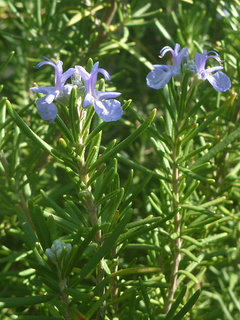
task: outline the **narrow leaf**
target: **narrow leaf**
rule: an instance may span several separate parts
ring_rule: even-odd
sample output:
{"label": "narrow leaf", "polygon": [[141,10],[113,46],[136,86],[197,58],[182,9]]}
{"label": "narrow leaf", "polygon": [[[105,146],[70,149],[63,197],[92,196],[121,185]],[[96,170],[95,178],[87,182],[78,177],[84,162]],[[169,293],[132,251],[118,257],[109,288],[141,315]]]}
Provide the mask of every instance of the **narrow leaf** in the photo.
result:
{"label": "narrow leaf", "polygon": [[90,170],[97,167],[102,163],[106,162],[107,160],[111,158],[121,150],[123,149],[132,143],[143,131],[147,129],[147,128],[152,122],[154,118],[156,113],[156,109],[154,109],[150,115],[143,124],[138,127],[133,133],[124,140],[107,152],[98,159],[93,165]]}

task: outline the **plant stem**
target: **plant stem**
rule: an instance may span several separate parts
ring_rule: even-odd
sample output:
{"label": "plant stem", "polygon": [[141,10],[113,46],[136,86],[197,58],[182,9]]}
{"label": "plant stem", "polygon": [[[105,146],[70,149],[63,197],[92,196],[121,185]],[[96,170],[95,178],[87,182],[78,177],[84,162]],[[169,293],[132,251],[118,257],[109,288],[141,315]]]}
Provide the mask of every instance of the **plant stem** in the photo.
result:
{"label": "plant stem", "polygon": [[165,307],[165,311],[168,312],[171,308],[174,297],[177,287],[178,274],[179,266],[181,259],[182,255],[181,257],[180,249],[182,245],[182,240],[180,236],[181,226],[181,216],[178,208],[179,194],[178,190],[179,182],[179,171],[176,164],[177,152],[177,138],[175,138],[175,142],[173,148],[173,169],[172,182],[173,192],[175,196],[173,199],[173,208],[175,212],[176,210],[176,214],[174,218],[174,230],[175,232],[178,236],[175,241],[174,246],[175,244],[174,253],[174,257],[170,278],[170,284],[169,289],[167,295],[167,299]]}
{"label": "plant stem", "polygon": [[[99,225],[98,213],[98,209],[94,202],[94,199],[91,186],[87,186],[89,179],[88,168],[86,168],[85,157],[85,143],[82,136],[80,136],[78,141],[79,153],[81,157],[81,161],[78,164],[79,170],[79,174],[81,177],[83,184],[84,191],[86,191],[86,195],[85,197],[86,201],[86,205],[92,227]],[[99,263],[97,271],[96,280],[96,285],[104,280],[104,258],[102,258]],[[100,248],[102,246],[103,242],[102,230],[98,230],[95,237],[95,241]],[[80,118],[80,133],[82,132],[83,122],[85,119],[85,112],[84,114],[81,108],[79,112]],[[98,315],[98,319],[105,319],[105,306],[103,305],[100,309]],[[102,296],[105,292],[104,288],[100,294]]]}

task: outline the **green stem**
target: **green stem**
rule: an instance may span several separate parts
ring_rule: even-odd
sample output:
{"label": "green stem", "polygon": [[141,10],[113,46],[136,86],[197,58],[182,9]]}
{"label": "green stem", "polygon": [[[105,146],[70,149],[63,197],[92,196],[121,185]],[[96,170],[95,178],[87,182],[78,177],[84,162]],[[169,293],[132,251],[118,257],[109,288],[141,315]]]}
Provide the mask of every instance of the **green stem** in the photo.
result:
{"label": "green stem", "polygon": [[[80,129],[80,138],[78,142],[78,152],[82,160],[78,163],[79,171],[79,175],[81,176],[85,192],[86,190],[86,205],[92,227],[99,225],[98,213],[98,209],[94,201],[91,185],[88,185],[89,179],[88,168],[86,167],[85,154],[85,143],[84,138],[81,134],[85,116],[84,114],[81,114]],[[104,258],[102,258],[98,266],[96,280],[97,285],[104,280]],[[100,248],[102,246],[103,242],[102,230],[98,230],[95,237],[95,241]],[[103,307],[99,309],[98,319],[105,319],[105,306],[101,306]],[[100,295],[104,295],[105,291],[104,288]]]}
{"label": "green stem", "polygon": [[175,212],[176,210],[176,214],[174,217],[174,230],[175,232],[178,236],[175,241],[174,255],[172,268],[170,278],[170,282],[169,289],[167,294],[167,298],[165,307],[165,311],[168,312],[171,308],[174,297],[177,287],[178,273],[180,262],[182,257],[180,251],[180,249],[182,245],[182,240],[180,236],[181,226],[181,216],[178,208],[179,194],[178,188],[179,186],[179,171],[176,164],[177,154],[177,138],[175,138],[175,141],[173,149],[173,167],[172,184],[173,190],[175,197],[173,197],[173,208]]}

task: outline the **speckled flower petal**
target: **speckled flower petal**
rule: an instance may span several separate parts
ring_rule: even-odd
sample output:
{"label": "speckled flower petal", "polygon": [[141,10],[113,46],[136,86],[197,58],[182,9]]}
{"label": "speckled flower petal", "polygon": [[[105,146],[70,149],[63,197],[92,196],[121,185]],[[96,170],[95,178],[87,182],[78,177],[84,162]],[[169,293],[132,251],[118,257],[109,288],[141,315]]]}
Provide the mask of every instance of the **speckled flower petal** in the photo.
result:
{"label": "speckled flower petal", "polygon": [[220,71],[219,71],[212,75],[207,76],[207,79],[216,91],[220,92],[224,92],[231,88],[231,81],[229,77],[227,75]]}
{"label": "speckled flower petal", "polygon": [[171,66],[159,65],[153,65],[154,69],[148,74],[146,78],[147,84],[150,87],[155,89],[159,89],[164,88],[165,85],[170,81],[172,74],[172,68]]}

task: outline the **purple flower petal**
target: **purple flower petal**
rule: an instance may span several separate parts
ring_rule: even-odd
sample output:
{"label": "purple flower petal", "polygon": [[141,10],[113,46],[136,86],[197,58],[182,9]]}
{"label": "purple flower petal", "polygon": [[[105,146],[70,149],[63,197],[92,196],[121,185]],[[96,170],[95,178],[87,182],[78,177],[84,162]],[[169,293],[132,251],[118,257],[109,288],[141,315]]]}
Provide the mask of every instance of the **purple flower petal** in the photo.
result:
{"label": "purple flower petal", "polygon": [[60,92],[59,90],[55,90],[55,91],[51,93],[46,96],[45,95],[45,99],[46,103],[50,104],[51,103],[57,98],[60,93]]}
{"label": "purple flower petal", "polygon": [[179,54],[177,50],[176,52],[176,48],[177,44],[176,44],[174,53],[173,58],[172,75],[175,76],[176,76],[179,71],[179,69],[181,65],[183,58],[188,56],[188,52],[187,48],[183,48],[180,52]]}
{"label": "purple flower petal", "polygon": [[55,69],[55,83],[60,82],[63,70],[62,65],[63,67],[63,62],[59,60],[54,67]]}
{"label": "purple flower petal", "polygon": [[48,61],[43,61],[39,63],[35,66],[35,68],[39,68],[43,66],[44,65],[50,65],[55,68],[55,64],[50,59],[46,58]]}
{"label": "purple flower petal", "polygon": [[38,93],[49,94],[54,90],[54,87],[44,87],[38,86],[40,87],[33,87],[29,89],[31,90]]}
{"label": "purple flower petal", "polygon": [[95,100],[93,96],[89,93],[87,93],[84,99],[83,103],[83,107],[87,107],[87,106],[92,104],[93,105]]}
{"label": "purple flower petal", "polygon": [[98,100],[111,99],[113,99],[121,95],[121,93],[117,92],[109,92],[95,91],[95,94]]}
{"label": "purple flower petal", "polygon": [[120,119],[123,113],[123,111],[120,102],[114,99],[108,99],[110,100],[98,101],[100,100],[95,100],[94,105],[95,110],[99,117],[104,121],[108,122],[112,121],[116,121]]}
{"label": "purple flower petal", "polygon": [[[207,52],[205,49],[203,52],[203,54],[197,53],[195,55],[195,63],[199,74],[200,73],[205,69],[205,66],[208,59],[212,58],[216,60],[220,63],[221,63],[221,60],[219,56],[215,51],[211,51]],[[214,55],[207,55],[210,53],[214,53]]]}
{"label": "purple flower petal", "polygon": [[106,70],[102,68],[99,68],[97,69],[99,73],[100,73],[104,76],[107,81],[110,81],[111,79],[110,75]]}
{"label": "purple flower petal", "polygon": [[46,103],[45,98],[46,97],[42,97],[42,98],[37,99],[36,104],[38,109],[40,113],[41,118],[44,120],[50,120],[50,123],[52,123],[55,119],[57,115],[57,110],[58,112],[56,105],[53,103],[49,103],[51,104]]}
{"label": "purple flower petal", "polygon": [[173,55],[174,51],[170,46],[166,46],[162,48],[160,52],[160,55],[163,57],[166,53],[170,51]]}
{"label": "purple flower petal", "polygon": [[150,87],[155,89],[159,89],[164,88],[165,85],[170,81],[172,74],[172,68],[171,66],[159,65],[153,65],[154,69],[148,74],[146,78],[147,84]]}
{"label": "purple flower petal", "polygon": [[200,75],[200,77],[204,80],[212,73],[216,71],[219,71],[223,69],[223,67],[221,66],[217,66],[209,68],[208,68],[202,71]]}
{"label": "purple flower petal", "polygon": [[206,62],[206,56],[197,52],[195,55],[195,62],[198,72],[202,72],[200,71],[204,70]]}
{"label": "purple flower petal", "polygon": [[93,66],[91,72],[92,75],[96,70],[97,72],[97,70],[99,66],[99,62],[96,62]]}
{"label": "purple flower petal", "polygon": [[80,75],[84,81],[84,82],[89,80],[90,78],[90,74],[81,66],[75,66],[75,68]]}
{"label": "purple flower petal", "polygon": [[64,84],[65,84],[65,83],[69,77],[70,78],[76,71],[75,68],[69,68],[68,70],[64,72],[61,76],[61,83]]}
{"label": "purple flower petal", "polygon": [[231,85],[231,81],[229,77],[227,75],[220,71],[218,71],[213,75],[209,75],[207,78],[207,79],[214,88],[216,91],[220,92],[224,92],[229,89],[230,89]]}

